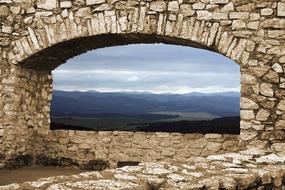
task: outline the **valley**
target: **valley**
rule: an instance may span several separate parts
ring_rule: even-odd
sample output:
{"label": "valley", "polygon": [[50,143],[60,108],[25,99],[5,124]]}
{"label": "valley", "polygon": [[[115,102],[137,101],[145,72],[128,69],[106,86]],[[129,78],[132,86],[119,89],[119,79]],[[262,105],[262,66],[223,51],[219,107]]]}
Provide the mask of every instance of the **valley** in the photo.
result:
{"label": "valley", "polygon": [[196,93],[180,95],[181,94],[162,94],[140,93],[103,93],[94,91],[84,92],[71,92],[55,91],[52,104],[52,119],[51,130],[62,129],[86,130],[105,131],[135,131],[154,132],[158,131],[163,132],[198,133],[220,133],[239,134],[239,93],[218,93],[208,94]]}

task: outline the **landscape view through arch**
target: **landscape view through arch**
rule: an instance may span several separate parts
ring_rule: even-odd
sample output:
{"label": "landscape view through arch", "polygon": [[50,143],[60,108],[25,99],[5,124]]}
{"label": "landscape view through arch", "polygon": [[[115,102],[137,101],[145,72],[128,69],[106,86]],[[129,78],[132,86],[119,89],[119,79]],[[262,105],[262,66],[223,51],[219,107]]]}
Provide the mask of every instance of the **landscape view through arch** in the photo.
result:
{"label": "landscape view through arch", "polygon": [[239,134],[240,90],[240,76],[239,66],[230,59],[222,55],[207,50],[173,45],[159,44],[139,44],[135,45],[119,46],[97,49],[76,57],[70,60],[53,71],[54,79],[54,89],[51,110],[51,129],[62,129],[128,131],[151,131],[193,133],[226,133]]}

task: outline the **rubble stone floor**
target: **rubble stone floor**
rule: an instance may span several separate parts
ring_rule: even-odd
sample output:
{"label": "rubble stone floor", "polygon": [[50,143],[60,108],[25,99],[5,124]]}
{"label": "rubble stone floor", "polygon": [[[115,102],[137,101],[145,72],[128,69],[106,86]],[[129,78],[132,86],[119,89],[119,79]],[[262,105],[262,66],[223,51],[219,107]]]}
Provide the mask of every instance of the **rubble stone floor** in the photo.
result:
{"label": "rubble stone floor", "polygon": [[0,186],[0,190],[24,189],[31,190],[37,189],[54,190],[92,189],[97,190],[154,190],[158,189],[163,190],[168,190],[183,189],[183,190],[198,189],[256,189],[260,190],[265,189],[283,189],[285,173],[285,156],[279,156],[275,154],[266,153],[257,149],[251,149],[237,153],[227,153],[219,155],[213,155],[206,158],[200,157],[192,158],[185,161],[185,163],[168,163],[164,162],[152,163],[142,163],[137,166],[126,166],[121,168],[105,170],[100,172],[85,172],[77,175],[63,176],[59,176],[39,179],[36,181],[19,184],[14,183],[6,186]]}

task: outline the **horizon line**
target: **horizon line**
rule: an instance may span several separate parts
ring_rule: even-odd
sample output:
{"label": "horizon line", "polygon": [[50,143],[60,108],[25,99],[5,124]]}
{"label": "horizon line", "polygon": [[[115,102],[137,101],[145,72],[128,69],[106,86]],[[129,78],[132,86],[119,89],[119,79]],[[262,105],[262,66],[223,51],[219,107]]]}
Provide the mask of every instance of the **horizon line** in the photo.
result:
{"label": "horizon line", "polygon": [[90,92],[107,93],[141,93],[158,94],[177,94],[181,95],[195,93],[207,94],[224,93],[239,93],[240,95],[240,91],[231,90],[227,91],[222,91],[210,92],[192,91],[180,93],[178,92],[162,92],[144,91],[139,91],[134,90],[130,91],[129,90],[117,91],[116,90],[112,91],[106,91],[90,89],[88,90],[77,90],[59,89],[53,89],[53,91],[57,91],[72,92]]}

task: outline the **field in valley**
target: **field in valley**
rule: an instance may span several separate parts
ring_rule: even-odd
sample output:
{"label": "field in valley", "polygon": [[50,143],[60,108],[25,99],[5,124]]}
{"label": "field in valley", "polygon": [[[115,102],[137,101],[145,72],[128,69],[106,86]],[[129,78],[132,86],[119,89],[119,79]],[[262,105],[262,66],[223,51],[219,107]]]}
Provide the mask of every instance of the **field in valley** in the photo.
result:
{"label": "field in valley", "polygon": [[177,112],[152,112],[147,114],[133,115],[127,115],[125,116],[121,114],[120,115],[114,114],[112,117],[112,114],[100,114],[100,117],[87,118],[81,117],[61,117],[53,118],[51,126],[52,129],[74,129],[79,130],[112,131],[127,131],[164,132],[178,132],[185,133],[189,132],[206,133],[228,133],[232,134],[239,133],[239,117],[230,117],[220,118],[216,116],[206,113]]}

